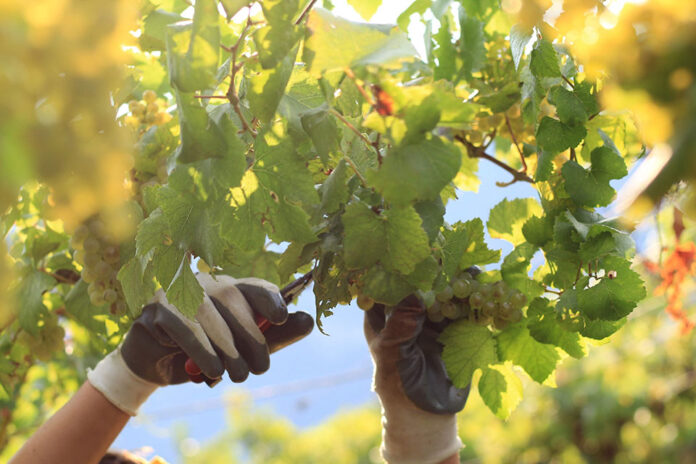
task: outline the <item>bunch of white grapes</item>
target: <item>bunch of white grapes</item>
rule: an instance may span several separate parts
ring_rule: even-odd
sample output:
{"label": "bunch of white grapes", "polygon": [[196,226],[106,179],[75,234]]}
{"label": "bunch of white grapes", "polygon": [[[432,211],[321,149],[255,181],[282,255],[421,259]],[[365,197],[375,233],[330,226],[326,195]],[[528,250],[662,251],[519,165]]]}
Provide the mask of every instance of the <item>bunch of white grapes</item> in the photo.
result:
{"label": "bunch of white grapes", "polygon": [[465,318],[479,325],[486,326],[492,324],[497,329],[502,329],[512,323],[519,322],[523,316],[522,309],[526,303],[526,296],[519,291],[508,287],[504,281],[499,281],[492,283],[484,283],[477,281],[469,272],[461,272],[451,280],[449,284],[443,290],[436,294],[435,302],[427,307],[427,317],[434,322],[439,322],[447,318],[453,320]]}
{"label": "bunch of white grapes", "polygon": [[[446,318],[452,320],[466,319],[479,325],[486,326],[491,324],[497,329],[502,330],[510,324],[518,322],[523,318],[522,310],[526,304],[526,296],[519,291],[508,287],[503,280],[492,283],[484,283],[477,281],[468,271],[463,271],[457,274],[444,289],[435,295],[434,302],[430,303],[426,301],[428,319],[434,322],[441,322]],[[362,309],[368,311],[374,306],[374,300],[367,295],[359,294],[357,300],[357,305]]]}
{"label": "bunch of white grapes", "polygon": [[143,93],[142,100],[131,100],[128,104],[130,114],[124,118],[125,123],[132,128],[143,131],[154,125],[159,125],[164,124],[173,118],[166,110],[166,103],[163,99],[159,99],[154,91],[147,90]]}
{"label": "bunch of white grapes", "polygon": [[42,361],[48,361],[58,352],[64,349],[64,343],[65,331],[58,323],[58,317],[52,317],[46,319],[35,336],[26,331],[22,330],[17,337],[17,342],[27,347],[32,355]]}
{"label": "bunch of white grapes", "polygon": [[81,274],[82,280],[88,284],[88,293],[92,304],[96,306],[109,305],[110,312],[115,315],[123,315],[126,311],[126,305],[122,287],[117,278],[117,274],[120,268],[120,250],[119,245],[109,238],[103,222],[97,218],[93,218],[87,222],[79,226],[72,235],[70,245],[75,250],[74,258],[83,268]]}

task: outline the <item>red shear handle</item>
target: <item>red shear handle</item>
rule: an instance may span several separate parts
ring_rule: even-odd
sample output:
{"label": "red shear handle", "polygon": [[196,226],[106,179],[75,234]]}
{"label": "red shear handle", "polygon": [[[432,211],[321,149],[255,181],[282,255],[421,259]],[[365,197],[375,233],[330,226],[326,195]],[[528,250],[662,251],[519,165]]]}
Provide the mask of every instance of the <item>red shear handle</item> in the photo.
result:
{"label": "red shear handle", "polygon": [[[195,383],[200,383],[205,382],[209,384],[217,382],[217,379],[208,379],[202,372],[199,366],[189,357],[185,363],[185,371],[189,377],[190,380]],[[264,317],[258,314],[255,314],[255,322],[262,333],[264,333],[271,325],[270,321]]]}

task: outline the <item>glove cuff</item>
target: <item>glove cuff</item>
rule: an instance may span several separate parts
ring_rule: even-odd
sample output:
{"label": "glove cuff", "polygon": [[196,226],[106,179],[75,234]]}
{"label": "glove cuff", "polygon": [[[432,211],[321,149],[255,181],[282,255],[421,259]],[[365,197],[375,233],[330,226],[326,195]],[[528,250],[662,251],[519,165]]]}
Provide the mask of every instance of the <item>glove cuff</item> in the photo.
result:
{"label": "glove cuff", "polygon": [[132,372],[127,366],[120,353],[120,347],[109,354],[97,364],[93,370],[88,370],[87,378],[90,384],[101,393],[114,405],[131,416],[137,415],[139,407],[143,404],[159,385],[144,380]]}
{"label": "glove cuff", "polygon": [[391,464],[436,464],[458,452],[463,446],[458,434],[455,414],[436,414],[421,410],[405,398],[402,391],[392,393],[376,390],[382,404],[382,439],[381,454],[386,461]]}

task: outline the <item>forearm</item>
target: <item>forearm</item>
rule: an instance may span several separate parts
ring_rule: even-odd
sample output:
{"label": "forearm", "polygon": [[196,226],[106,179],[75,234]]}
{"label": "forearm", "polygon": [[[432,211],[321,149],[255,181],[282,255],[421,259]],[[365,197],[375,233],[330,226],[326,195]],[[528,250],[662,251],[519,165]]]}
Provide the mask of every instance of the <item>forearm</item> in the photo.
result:
{"label": "forearm", "polygon": [[11,460],[10,464],[40,464],[59,463],[90,464],[98,462],[126,424],[130,416],[116,407],[89,383],[85,382],[71,400],[42,425]]}

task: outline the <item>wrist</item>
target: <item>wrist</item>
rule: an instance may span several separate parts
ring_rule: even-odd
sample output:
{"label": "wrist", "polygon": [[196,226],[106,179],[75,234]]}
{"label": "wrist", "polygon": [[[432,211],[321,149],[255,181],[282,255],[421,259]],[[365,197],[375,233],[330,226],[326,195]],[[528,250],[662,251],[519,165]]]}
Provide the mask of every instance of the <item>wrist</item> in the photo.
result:
{"label": "wrist", "polygon": [[115,406],[131,416],[137,415],[139,408],[156,389],[159,385],[147,381],[139,377],[130,370],[121,356],[120,349],[116,349],[99,362],[93,370],[88,370],[87,378],[90,384]]}
{"label": "wrist", "polygon": [[434,414],[421,410],[410,402],[388,401],[382,403],[382,443],[381,450],[383,458],[390,464],[409,464],[413,463],[430,464],[439,463],[445,459],[457,453],[463,446],[458,436],[456,414]]}

